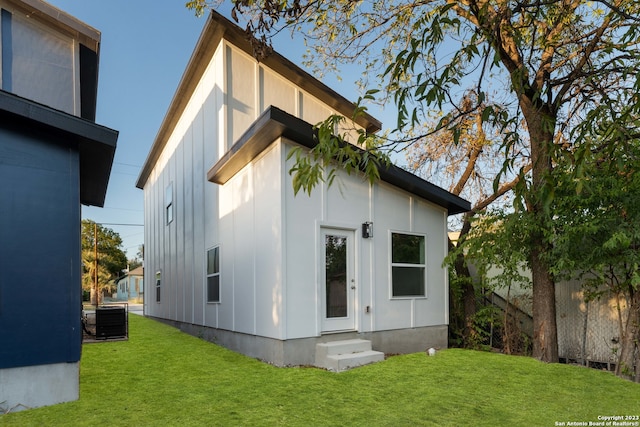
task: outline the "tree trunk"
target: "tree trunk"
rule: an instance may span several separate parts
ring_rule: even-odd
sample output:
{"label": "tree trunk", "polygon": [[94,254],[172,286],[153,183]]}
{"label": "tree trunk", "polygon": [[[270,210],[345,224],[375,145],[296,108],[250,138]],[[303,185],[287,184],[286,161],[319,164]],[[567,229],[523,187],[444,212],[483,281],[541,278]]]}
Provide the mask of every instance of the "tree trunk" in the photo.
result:
{"label": "tree trunk", "polygon": [[553,130],[555,126],[555,115],[547,107],[538,105],[531,99],[522,96],[520,104],[526,119],[530,137],[532,168],[532,181],[527,198],[528,209],[532,215],[534,231],[531,237],[530,265],[532,273],[533,299],[533,357],[545,362],[558,363],[558,350],[555,293],[555,283],[548,264],[545,260],[545,255],[549,257],[553,246],[550,236],[551,220],[547,205],[550,197],[548,181],[553,168],[551,158],[551,151],[553,147]]}
{"label": "tree trunk", "polygon": [[[464,254],[458,253],[453,264],[457,280],[457,286],[461,292],[453,290],[453,283],[450,283],[449,295],[450,317],[450,326],[455,325],[456,333],[461,340],[459,345],[464,348],[469,348],[473,347],[472,336],[475,335],[474,323],[474,319],[476,311],[476,305],[475,290],[469,270],[465,262]],[[449,239],[449,251],[453,251],[453,243]]]}
{"label": "tree trunk", "polygon": [[558,349],[556,314],[555,291],[555,284],[545,265],[540,258],[540,253],[536,247],[531,254],[531,265],[533,285],[533,357],[545,362],[556,363],[559,361]]}
{"label": "tree trunk", "polygon": [[463,319],[463,346],[469,348],[472,344],[472,337],[476,335],[474,324],[474,320],[477,309],[476,304],[476,293],[469,270],[464,261],[464,256],[461,252],[456,258],[454,265],[457,277],[461,279],[462,287],[462,297]]}
{"label": "tree trunk", "polygon": [[[628,314],[623,336],[621,338],[620,354],[616,370],[616,375],[633,381],[640,382],[640,366],[636,366],[636,371],[634,375],[634,366],[640,357],[640,348],[638,348],[638,342],[640,339],[640,292],[636,291],[631,294],[630,299]],[[636,348],[638,352],[638,356],[636,356]]]}
{"label": "tree trunk", "polygon": [[[464,346],[467,348],[474,346],[473,337],[477,336],[474,323],[475,316],[477,311],[476,296],[476,290],[471,275],[464,258],[464,254],[460,253],[456,259],[455,264],[456,273],[458,278],[464,278],[462,288],[462,296],[464,323],[463,338]],[[459,240],[463,239],[471,231],[471,220],[472,214],[466,213],[464,216],[463,225],[460,233]]]}

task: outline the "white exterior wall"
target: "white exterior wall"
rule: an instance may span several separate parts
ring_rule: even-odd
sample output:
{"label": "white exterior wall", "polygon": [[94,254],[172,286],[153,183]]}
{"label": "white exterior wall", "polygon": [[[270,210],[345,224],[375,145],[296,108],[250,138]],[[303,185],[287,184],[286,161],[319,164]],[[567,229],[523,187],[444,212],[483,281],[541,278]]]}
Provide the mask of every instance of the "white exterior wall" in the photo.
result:
{"label": "white exterior wall", "polygon": [[[222,151],[220,141],[224,141],[225,133],[218,124],[224,116],[224,75],[222,50],[218,49],[176,126],[145,185],[145,314],[190,323],[215,326],[218,314],[216,308],[207,306],[205,301],[205,249],[221,244],[218,229],[218,187],[205,182],[206,170],[219,158]],[[165,193],[168,185],[172,185],[174,218],[170,225],[165,222]],[[161,303],[156,302],[156,274],[161,271]]]}
{"label": "white exterior wall", "polygon": [[[446,210],[384,183],[371,186],[361,177],[341,174],[330,189],[321,184],[309,197],[304,192],[294,197],[286,156],[291,145],[278,140],[222,186],[206,182],[206,172],[271,104],[313,124],[336,112],[227,43],[222,42],[187,105],[145,185],[145,313],[155,317],[283,340],[321,335],[319,264],[321,254],[320,229],[325,226],[353,230],[355,238],[355,328],[362,332],[444,325],[448,324],[446,274],[441,264],[446,253]],[[392,231],[424,234],[426,238],[427,294],[425,298],[391,298],[390,240]],[[220,303],[206,303],[206,250],[220,246]],[[172,185],[173,222],[165,223],[166,189]],[[361,238],[361,223],[374,221],[374,238]],[[156,302],[155,275],[161,271],[161,302]]]}
{"label": "white exterior wall", "polygon": [[[283,169],[285,154],[279,144],[274,144],[223,186],[206,182],[206,172],[271,104],[314,124],[336,112],[327,106],[233,46],[224,41],[218,47],[212,60],[172,132],[145,185],[145,315],[284,340],[289,336],[285,315],[287,277],[283,256],[286,234],[282,192],[286,173]],[[220,246],[221,303],[206,303],[206,250]],[[169,225],[165,222],[165,191],[172,184],[174,219]],[[156,302],[155,274],[161,272],[161,302]]]}
{"label": "white exterior wall", "polygon": [[217,305],[220,311],[219,328],[255,335],[283,339],[284,314],[281,303],[283,299],[282,244],[281,183],[279,178],[282,174],[279,159],[282,153],[279,144],[274,144],[220,188],[221,204],[227,207],[220,219],[221,239],[221,303]]}
{"label": "white exterior wall", "polygon": [[[448,325],[447,271],[441,266],[447,251],[446,240],[447,211],[383,182],[371,185],[361,176],[349,176],[341,172],[331,188],[321,184],[308,197],[306,193],[293,194],[292,178],[286,173],[292,165],[292,159],[285,168],[285,225],[287,288],[286,297],[287,339],[317,336],[321,334],[320,261],[324,247],[319,237],[321,226],[355,231],[355,314],[356,330],[365,332],[444,325]],[[391,232],[425,234],[426,252],[426,298],[391,298]],[[373,221],[374,237],[367,239],[361,238],[361,223]]]}

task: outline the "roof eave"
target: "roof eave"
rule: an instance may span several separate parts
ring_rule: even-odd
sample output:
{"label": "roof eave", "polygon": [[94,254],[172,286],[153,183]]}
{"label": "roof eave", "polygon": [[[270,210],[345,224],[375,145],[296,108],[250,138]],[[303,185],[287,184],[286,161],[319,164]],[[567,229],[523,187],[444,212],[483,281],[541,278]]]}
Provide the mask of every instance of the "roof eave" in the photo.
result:
{"label": "roof eave", "polygon": [[118,131],[99,125],[91,121],[83,119],[18,96],[8,92],[0,90],[0,116],[3,122],[12,126],[21,125],[25,131],[30,132],[40,129],[45,130],[47,135],[62,141],[78,150],[80,159],[80,200],[82,204],[102,207],[105,201],[108,182],[110,176],[118,135]]}
{"label": "roof eave", "polygon": [[[261,115],[218,162],[210,168],[207,174],[208,181],[223,185],[245,166],[255,158],[278,138],[283,137],[311,149],[317,145],[312,125],[275,107],[271,106]],[[469,202],[433,184],[394,165],[379,170],[381,180],[409,192],[438,205],[446,209],[449,216],[471,210],[471,206]]]}
{"label": "roof eave", "polygon": [[[176,125],[182,112],[185,108],[196,88],[215,52],[216,48],[223,39],[227,40],[235,46],[247,53],[253,55],[252,49],[245,32],[239,27],[213,10],[202,32],[172,100],[136,183],[136,187],[142,189]],[[302,89],[310,93],[346,117],[351,117],[355,109],[355,104],[316,79],[301,68],[278,53],[274,52],[261,61],[266,65]],[[365,113],[354,120],[370,134],[381,130],[381,122],[370,115]]]}

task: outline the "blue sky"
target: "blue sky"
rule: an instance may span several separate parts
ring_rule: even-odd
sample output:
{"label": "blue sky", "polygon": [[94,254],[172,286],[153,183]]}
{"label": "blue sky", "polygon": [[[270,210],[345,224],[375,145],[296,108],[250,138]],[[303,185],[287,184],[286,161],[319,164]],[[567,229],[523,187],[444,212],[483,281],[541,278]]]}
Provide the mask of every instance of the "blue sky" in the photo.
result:
{"label": "blue sky", "polygon": [[[203,26],[205,18],[196,18],[181,1],[121,0],[49,0],[50,4],[74,16],[102,33],[99,76],[98,100],[96,122],[119,131],[117,147],[104,208],[82,206],[82,217],[106,224],[143,224],[143,192],[135,187],[135,182]],[[129,258],[134,257],[144,240],[143,227],[106,225],[119,233],[123,240],[123,247]]]}
{"label": "blue sky", "polygon": [[[83,217],[102,223],[119,233],[123,240],[123,248],[132,259],[144,240],[143,227],[113,224],[143,224],[143,192],[135,187],[135,182],[203,27],[206,17],[198,18],[184,6],[185,1],[119,0],[47,0],[51,4],[102,32],[97,113],[96,122],[120,131],[116,153],[104,208],[83,207]],[[299,65],[304,49],[301,43],[290,39],[288,35],[274,42],[274,48]],[[344,75],[340,84],[333,78],[327,84],[355,102],[357,95],[353,80]]]}

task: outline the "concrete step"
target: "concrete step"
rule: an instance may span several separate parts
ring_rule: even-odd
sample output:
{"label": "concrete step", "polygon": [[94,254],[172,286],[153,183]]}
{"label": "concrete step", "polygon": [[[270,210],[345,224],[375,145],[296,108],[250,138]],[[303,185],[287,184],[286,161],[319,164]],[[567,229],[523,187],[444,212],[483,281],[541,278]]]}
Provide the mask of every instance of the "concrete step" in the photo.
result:
{"label": "concrete step", "polygon": [[384,359],[384,353],[371,350],[369,351],[348,354],[332,355],[328,356],[325,363],[325,368],[332,371],[339,372],[360,366],[385,360]]}
{"label": "concrete step", "polygon": [[372,350],[371,342],[367,340],[355,339],[350,340],[345,340],[316,344],[316,366],[337,372],[343,371],[351,368],[368,364],[384,360],[384,353]]}
{"label": "concrete step", "polygon": [[324,343],[320,343],[316,345],[316,356],[324,357],[326,355],[333,355],[353,353],[372,350],[371,341],[360,339],[350,339],[348,340],[333,341]]}

